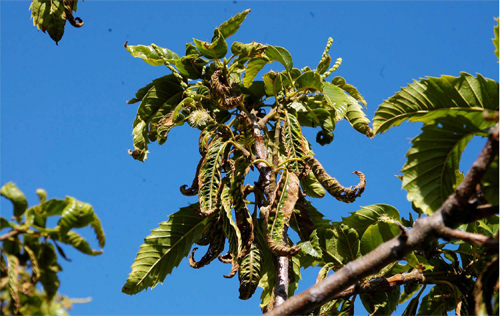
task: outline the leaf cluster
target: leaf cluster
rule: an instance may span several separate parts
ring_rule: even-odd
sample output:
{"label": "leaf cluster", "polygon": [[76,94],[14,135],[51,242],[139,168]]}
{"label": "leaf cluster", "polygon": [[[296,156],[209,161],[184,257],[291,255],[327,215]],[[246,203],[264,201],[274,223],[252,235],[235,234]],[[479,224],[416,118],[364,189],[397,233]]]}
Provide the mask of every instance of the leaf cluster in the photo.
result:
{"label": "leaf cluster", "polygon": [[[7,183],[0,190],[1,195],[11,201],[13,205],[13,214],[12,221],[0,216],[1,242],[0,270],[1,274],[0,283],[1,287],[0,291],[2,314],[22,315],[40,315],[67,314],[66,310],[71,308],[72,300],[57,293],[60,282],[57,274],[62,270],[59,260],[58,255],[70,262],[60,244],[66,244],[85,254],[93,256],[101,254],[103,250],[94,250],[86,240],[73,229],[90,226],[94,230],[100,247],[105,247],[105,236],[99,219],[90,205],[68,196],[65,200],[57,199],[47,200],[47,193],[41,189],[36,190],[40,201],[37,206],[28,207],[27,199],[19,188],[13,183]],[[59,216],[56,227],[47,227],[48,217]],[[38,284],[42,286],[43,291],[37,289]]]}

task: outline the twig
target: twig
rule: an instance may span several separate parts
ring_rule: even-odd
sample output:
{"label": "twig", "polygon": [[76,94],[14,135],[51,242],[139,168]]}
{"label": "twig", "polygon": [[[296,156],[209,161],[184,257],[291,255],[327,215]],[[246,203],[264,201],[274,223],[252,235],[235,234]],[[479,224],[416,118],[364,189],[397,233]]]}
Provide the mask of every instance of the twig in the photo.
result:
{"label": "twig", "polygon": [[437,229],[444,226],[453,228],[473,217],[470,213],[477,209],[469,206],[468,199],[475,192],[476,184],[480,182],[490,164],[498,154],[498,124],[490,130],[489,139],[463,181],[457,188],[456,192],[448,197],[439,210],[429,217],[423,217],[417,220],[413,229],[409,230],[405,236],[400,235],[382,244],[374,250],[362,257],[349,263],[341,269],[321,282],[301,293],[288,299],[284,304],[275,308],[265,315],[302,315],[321,306],[332,299],[342,291],[364,278],[376,273],[389,264],[402,258],[412,251],[425,248],[430,242],[438,238]]}
{"label": "twig", "polygon": [[461,231],[444,226],[436,229],[436,233],[441,237],[445,239],[459,239],[469,243],[472,243],[494,249],[498,249],[499,245],[499,241],[497,239],[486,236],[479,234]]}
{"label": "twig", "polygon": [[0,235],[0,241],[2,241],[26,232],[26,230],[18,229],[14,229],[2,235]]}

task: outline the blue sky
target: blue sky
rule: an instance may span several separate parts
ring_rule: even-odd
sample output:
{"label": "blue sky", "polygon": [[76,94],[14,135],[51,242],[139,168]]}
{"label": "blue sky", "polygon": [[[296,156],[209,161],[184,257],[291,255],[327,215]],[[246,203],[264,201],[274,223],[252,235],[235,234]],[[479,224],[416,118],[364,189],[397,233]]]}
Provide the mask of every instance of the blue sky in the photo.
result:
{"label": "blue sky", "polygon": [[[199,156],[197,146],[198,132],[187,126],[173,130],[164,146],[152,145],[145,164],[134,160],[126,153],[132,146],[132,124],[138,107],[124,103],[139,89],[154,79],[170,72],[164,67],[154,67],[130,56],[122,45],[127,41],[132,45],[154,43],[183,55],[185,44],[195,38],[209,41],[215,27],[235,14],[249,8],[253,9],[238,33],[227,41],[267,43],[284,47],[291,52],[295,67],[316,66],[329,36],[333,37],[332,58],[343,57],[343,63],[336,73],[358,89],[368,102],[367,117],[372,118],[378,105],[415,79],[445,74],[457,76],[463,71],[498,80],[498,65],[491,39],[499,6],[497,1],[423,2],[392,1],[380,2],[338,1],[306,2],[222,1],[218,2],[124,1],[88,1],[80,3],[77,15],[86,23],[80,30],[67,25],[65,34],[58,46],[45,34],[36,30],[29,18],[29,1],[1,1],[1,17],[1,185],[12,180],[23,190],[31,204],[37,203],[36,188],[45,188],[50,198],[68,195],[92,204],[100,218],[107,236],[107,243],[103,256],[88,257],[68,248],[66,253],[73,261],[63,263],[60,292],[71,297],[93,297],[92,303],[75,305],[72,315],[178,315],[259,314],[260,289],[249,301],[238,300],[238,277],[229,280],[222,277],[231,267],[215,261],[204,269],[194,270],[184,261],[162,285],[134,296],[126,296],[121,290],[143,238],[170,214],[197,199],[180,195],[179,186],[191,183]],[[313,142],[313,150],[328,172],[344,184],[355,184],[357,179],[351,172],[358,169],[364,172],[368,182],[366,192],[354,204],[343,204],[329,197],[312,201],[330,220],[338,220],[365,205],[385,203],[395,206],[406,218],[411,207],[396,175],[403,165],[410,141],[418,132],[419,124],[405,124],[371,140],[353,130],[346,121],[337,124],[334,142],[324,148]],[[478,139],[464,155],[462,171],[467,170],[483,143]],[[305,270],[298,292],[303,291],[314,283],[317,270]],[[11,205],[3,198],[0,204],[3,217],[11,216]],[[83,231],[85,235],[97,245],[91,232]],[[315,131],[306,131],[308,137],[315,137]],[[364,314],[364,310],[358,306],[357,314]]]}

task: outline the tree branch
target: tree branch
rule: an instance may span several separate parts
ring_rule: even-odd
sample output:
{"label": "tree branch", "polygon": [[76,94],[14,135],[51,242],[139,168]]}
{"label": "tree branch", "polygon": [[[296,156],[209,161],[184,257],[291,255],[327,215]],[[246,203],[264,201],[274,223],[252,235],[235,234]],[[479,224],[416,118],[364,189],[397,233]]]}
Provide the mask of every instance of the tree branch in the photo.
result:
{"label": "tree branch", "polygon": [[26,232],[26,230],[14,229],[2,235],[0,235],[0,241],[2,241]]}
{"label": "tree branch", "polygon": [[440,237],[437,233],[438,229],[444,226],[454,228],[475,216],[470,213],[476,211],[476,207],[471,207],[468,200],[475,191],[476,186],[484,175],[489,165],[498,154],[498,124],[490,130],[489,139],[463,181],[457,188],[455,193],[449,196],[439,209],[432,216],[419,218],[415,223],[414,228],[382,244],[374,250],[362,257],[349,263],[341,269],[321,282],[301,293],[288,299],[283,305],[277,307],[265,315],[303,315],[333,299],[342,291],[359,281],[379,271],[388,264],[401,259],[407,254],[415,250],[423,249],[432,241]]}

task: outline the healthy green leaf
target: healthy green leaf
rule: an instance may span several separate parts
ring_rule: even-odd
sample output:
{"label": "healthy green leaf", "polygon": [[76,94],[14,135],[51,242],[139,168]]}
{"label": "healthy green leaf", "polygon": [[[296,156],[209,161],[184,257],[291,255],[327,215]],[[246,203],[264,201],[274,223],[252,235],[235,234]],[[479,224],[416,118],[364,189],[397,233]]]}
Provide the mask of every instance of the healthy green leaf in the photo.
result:
{"label": "healthy green leaf", "polygon": [[219,29],[215,29],[213,37],[211,43],[201,41],[197,39],[193,39],[194,43],[202,56],[212,59],[218,59],[223,58],[226,54],[228,50],[227,44],[224,37]]}
{"label": "healthy green leaf", "polygon": [[72,16],[72,8],[69,8],[69,5],[65,4],[65,1],[55,0],[48,1],[38,0],[32,0],[30,7],[34,26],[37,26],[38,30],[42,30],[44,33],[48,30],[49,35],[57,44],[62,39],[64,32],[64,28],[66,21],[67,15]]}
{"label": "healthy green leaf", "polygon": [[206,220],[195,215],[194,209],[198,209],[199,204],[195,204],[182,208],[177,212],[169,216],[168,220],[161,223],[159,228],[154,229],[150,235],[145,238],[145,243],[142,245],[132,266],[132,271],[121,291],[127,294],[135,294],[149,287],[154,288],[158,283],[163,282],[166,276],[171,273],[173,269],[179,265],[183,258],[188,256],[191,247],[201,236]]}
{"label": "healthy green leaf", "polygon": [[323,260],[325,263],[332,262],[337,269],[343,266],[343,257],[339,254],[338,249],[338,234],[336,230],[330,229],[321,228],[317,230],[319,242],[323,255]]}
{"label": "healthy green leaf", "polygon": [[495,51],[494,51],[497,57],[498,60],[499,56],[499,22],[499,18],[495,18],[496,22],[497,20],[497,24],[494,28],[494,33],[495,37],[492,40],[495,47]]}
{"label": "healthy green leaf", "polygon": [[288,273],[290,281],[289,284],[288,293],[289,297],[293,296],[298,287],[299,281],[301,278],[300,270],[301,266],[299,257],[297,256],[293,256],[289,261],[289,269]]}
{"label": "healthy green leaf", "polygon": [[285,68],[289,73],[291,71],[293,67],[293,63],[291,54],[284,48],[283,47],[267,45],[267,47],[265,51],[266,56],[272,61],[277,61],[281,63]]}
{"label": "healthy green leaf", "polygon": [[28,207],[28,203],[26,198],[22,191],[14,184],[14,183],[10,182],[2,186],[0,190],[0,195],[3,196],[12,202],[14,209],[14,215],[19,222],[21,218],[26,211]]}
{"label": "healthy green leaf", "polygon": [[93,250],[85,239],[77,233],[73,231],[69,231],[66,236],[64,240],[61,241],[72,246],[76,249],[85,254],[87,254],[93,256],[99,255],[103,253],[103,251],[101,250]]}
{"label": "healthy green leaf", "polygon": [[47,296],[47,299],[50,300],[55,296],[60,285],[60,281],[56,273],[61,270],[58,264],[56,264],[50,267],[41,269],[41,273],[39,281],[43,286],[43,288]]}
{"label": "healthy green leaf", "polygon": [[474,135],[484,135],[479,126],[482,120],[482,113],[478,113],[472,121],[464,117],[454,117],[438,119],[435,124],[424,126],[421,134],[412,140],[412,147],[406,155],[408,159],[402,169],[403,177],[403,187],[408,193],[407,197],[414,205],[427,215],[434,213],[442,204],[447,197],[454,192],[462,177],[457,176],[461,155],[465,147]]}
{"label": "healthy green leaf", "polygon": [[201,78],[203,68],[209,61],[203,58],[200,58],[200,56],[197,52],[197,54],[188,55],[176,60],[175,62],[175,66],[178,70],[181,75],[189,79],[197,79]]}
{"label": "healthy green leaf", "polygon": [[395,237],[399,235],[400,230],[399,227],[395,224],[384,222],[378,222],[371,225],[366,229],[361,238],[361,242],[360,249],[362,254],[364,255],[370,252],[383,243],[390,240]]}
{"label": "healthy green leaf", "polygon": [[151,65],[156,66],[164,65],[163,58],[167,60],[168,62],[173,63],[180,57],[177,54],[170,50],[165,48],[158,47],[161,55],[151,46],[137,45],[138,46],[129,45],[128,46],[126,42],[124,46],[131,55],[136,58],[141,58],[147,63]]}
{"label": "healthy green leaf", "polygon": [[239,13],[233,17],[221,24],[218,28],[220,31],[223,37],[226,39],[230,36],[234,35],[236,33],[248,14],[249,13],[251,12],[251,9],[248,9],[244,11]]}
{"label": "healthy green leaf", "polygon": [[366,108],[367,103],[366,101],[361,95],[357,89],[357,88],[351,85],[346,83],[345,79],[343,77],[337,76],[332,79],[332,83],[348,93],[355,99],[365,106],[365,110]]}
{"label": "healthy green leaf", "polygon": [[323,255],[320,245],[317,231],[315,229],[311,235],[308,241],[300,243],[300,247],[302,252],[316,259],[321,259]]}
{"label": "healthy green leaf", "polygon": [[337,250],[340,256],[341,256],[349,261],[355,260],[361,256],[360,251],[360,239],[358,234],[355,229],[349,227],[349,226],[342,224],[336,228],[339,236],[338,241]]}
{"label": "healthy green leaf", "polygon": [[270,72],[265,74],[263,77],[265,87],[265,91],[266,95],[270,96],[274,96],[279,94],[279,92],[283,89],[282,85],[281,76],[277,73],[276,73],[272,71]]}
{"label": "healthy green leaf", "polygon": [[323,83],[321,77],[317,72],[313,71],[309,71],[305,72],[299,77],[295,80],[295,86],[299,91],[302,90],[308,90],[312,92],[318,91],[322,91],[323,89]]}
{"label": "healthy green leaf", "polygon": [[225,153],[228,143],[223,141],[221,137],[217,137],[212,140],[200,168],[198,179],[200,210],[203,214],[208,215],[213,213],[218,208],[219,188],[221,184],[221,174],[222,162],[225,157]]}
{"label": "healthy green leaf", "polygon": [[60,230],[61,241],[65,241],[66,237],[70,238],[69,231],[73,228],[79,228],[84,227],[88,225],[93,221],[94,217],[94,213],[93,209],[91,205],[77,200],[71,197],[66,197],[66,202],[67,204],[58,223]]}
{"label": "healthy green leaf", "polygon": [[250,59],[247,64],[245,72],[243,76],[243,83],[244,87],[250,87],[254,82],[254,80],[259,71],[268,63],[262,58],[256,57],[251,59]]}
{"label": "healthy green leaf", "polygon": [[400,215],[397,209],[390,205],[384,204],[373,204],[375,205],[362,206],[360,210],[355,212],[351,212],[351,216],[342,218],[343,223],[353,228],[357,231],[361,237],[365,231],[369,226],[378,222],[385,222],[400,221]]}
{"label": "healthy green leaf", "polygon": [[422,315],[446,315],[446,311],[449,311],[456,307],[456,297],[453,289],[452,289],[447,285],[437,285],[432,288],[428,294],[423,297],[417,314],[418,316]]}
{"label": "healthy green leaf", "polygon": [[421,121],[427,124],[437,118],[449,115],[456,115],[459,113],[483,112],[485,110],[497,110],[499,105],[499,92],[498,83],[490,79],[486,79],[478,74],[477,78],[467,73],[462,72],[460,77],[444,76],[437,78],[432,77],[416,81],[400,91],[379,106],[375,114],[373,126],[375,134],[379,134],[384,132],[393,126],[397,126],[407,119],[411,122]]}

